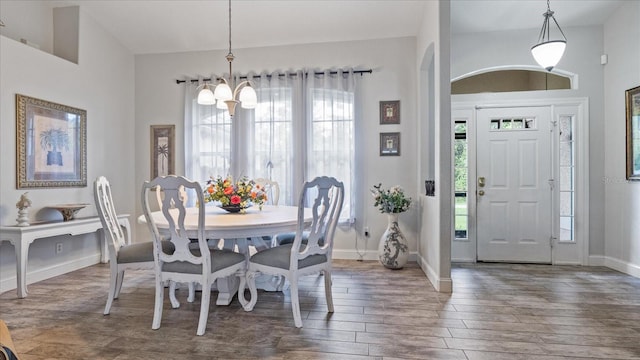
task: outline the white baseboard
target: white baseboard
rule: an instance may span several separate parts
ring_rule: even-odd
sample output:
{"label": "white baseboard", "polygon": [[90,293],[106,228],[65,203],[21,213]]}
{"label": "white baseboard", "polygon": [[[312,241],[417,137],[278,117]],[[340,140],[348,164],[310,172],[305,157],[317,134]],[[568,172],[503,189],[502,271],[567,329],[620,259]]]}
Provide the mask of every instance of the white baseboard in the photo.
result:
{"label": "white baseboard", "polygon": [[451,261],[453,263],[474,263],[477,261],[474,259],[468,258],[470,259],[462,258],[452,258]]}
{"label": "white baseboard", "polygon": [[451,293],[452,291],[452,278],[440,278],[437,274],[422,257],[418,256],[418,263],[427,277],[434,287],[438,292]]}
{"label": "white baseboard", "polygon": [[614,258],[605,256],[604,259],[604,266],[638,278],[640,278],[640,265],[634,264],[629,262]]}
{"label": "white baseboard", "polygon": [[[332,255],[332,259],[349,260],[367,260],[378,261],[378,254],[377,250],[368,250],[359,254],[356,250],[334,249]],[[408,262],[416,262],[418,257],[416,251],[409,254]],[[362,259],[360,255],[360,254],[362,254]]]}
{"label": "white baseboard", "polygon": [[[100,262],[100,253],[95,253],[97,254],[87,256],[46,267],[37,269],[28,273],[26,278],[27,284],[35,283],[44,280],[96,264]],[[8,291],[17,289],[17,275],[9,278],[4,278],[0,280],[0,294]]]}

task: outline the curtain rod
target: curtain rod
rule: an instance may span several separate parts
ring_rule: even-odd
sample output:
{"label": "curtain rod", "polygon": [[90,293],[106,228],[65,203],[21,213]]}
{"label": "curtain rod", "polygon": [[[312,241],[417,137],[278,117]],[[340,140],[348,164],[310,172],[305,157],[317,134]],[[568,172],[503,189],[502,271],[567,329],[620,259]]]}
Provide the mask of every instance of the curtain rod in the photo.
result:
{"label": "curtain rod", "polygon": [[[196,83],[201,80],[196,79],[192,79],[190,80],[176,80],[176,84],[180,84],[189,81],[192,83]],[[369,70],[354,70],[353,73],[360,74],[362,77],[363,73],[372,73],[372,69],[367,69]],[[294,76],[298,74],[294,73],[288,74],[282,73],[278,74],[278,76],[281,76],[292,75]],[[210,78],[204,78],[206,79],[202,79],[202,81],[209,82],[213,80]],[[325,73],[323,72],[315,72],[315,75],[322,75]],[[338,73],[337,71],[331,71],[329,74],[334,75]],[[241,76],[238,78],[242,79],[246,79],[249,77],[245,76]],[[258,78],[261,76],[259,75],[254,75],[253,78]],[[269,78],[273,75],[267,75],[268,79]],[[305,74],[307,74],[306,71]]]}

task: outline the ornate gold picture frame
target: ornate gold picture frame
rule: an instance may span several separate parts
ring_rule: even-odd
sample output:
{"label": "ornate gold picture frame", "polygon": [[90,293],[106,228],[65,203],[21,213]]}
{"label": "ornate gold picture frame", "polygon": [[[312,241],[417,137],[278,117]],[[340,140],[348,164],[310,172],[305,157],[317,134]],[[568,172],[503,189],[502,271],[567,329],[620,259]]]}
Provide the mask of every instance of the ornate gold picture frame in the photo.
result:
{"label": "ornate gold picture frame", "polygon": [[640,86],[627,90],[626,91],[626,176],[627,180],[640,181]]}
{"label": "ornate gold picture frame", "polygon": [[17,157],[16,161],[17,173],[16,185],[18,189],[30,188],[87,187],[86,127],[86,111],[76,108],[47,101],[19,94],[16,94],[16,149]]}

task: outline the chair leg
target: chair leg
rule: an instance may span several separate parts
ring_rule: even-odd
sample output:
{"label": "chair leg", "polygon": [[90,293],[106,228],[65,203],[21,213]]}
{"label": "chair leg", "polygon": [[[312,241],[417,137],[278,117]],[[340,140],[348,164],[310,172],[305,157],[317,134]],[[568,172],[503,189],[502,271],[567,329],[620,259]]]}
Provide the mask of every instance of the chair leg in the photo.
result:
{"label": "chair leg", "polygon": [[206,284],[202,284],[201,306],[199,319],[197,331],[197,335],[200,336],[204,335],[206,328],[209,310],[210,299],[211,295],[211,283]]}
{"label": "chair leg", "polygon": [[294,320],[295,325],[298,329],[302,327],[302,322],[300,310],[298,291],[298,278],[297,274],[290,277],[290,292],[292,309]]}
{"label": "chair leg", "polygon": [[115,296],[116,291],[116,287],[118,274],[117,265],[115,266],[111,266],[111,272],[110,277],[108,297],[104,312],[103,313],[104,315],[108,315],[110,313],[110,309],[112,305],[113,300]]}
{"label": "chair leg", "polygon": [[193,303],[195,299],[195,287],[196,287],[195,283],[191,282],[189,282],[188,285],[188,290],[189,292],[187,300],[189,303]]}
{"label": "chair leg", "polygon": [[175,281],[171,281],[170,283],[169,290],[169,296],[171,304],[173,309],[179,308],[180,304],[175,295],[176,287],[177,283]]}
{"label": "chair leg", "polygon": [[325,293],[328,311],[329,313],[333,313],[334,309],[332,297],[332,289],[331,270],[329,269],[325,269],[324,271],[325,289]]}
{"label": "chair leg", "polygon": [[124,275],[124,270],[119,270],[117,276],[117,281],[116,285],[114,298],[117,299],[119,296],[123,281]]}
{"label": "chair leg", "polygon": [[163,308],[164,294],[164,288],[163,283],[158,274],[156,277],[156,289],[154,309],[154,313],[152,325],[152,329],[155,330],[160,328],[161,321]]}

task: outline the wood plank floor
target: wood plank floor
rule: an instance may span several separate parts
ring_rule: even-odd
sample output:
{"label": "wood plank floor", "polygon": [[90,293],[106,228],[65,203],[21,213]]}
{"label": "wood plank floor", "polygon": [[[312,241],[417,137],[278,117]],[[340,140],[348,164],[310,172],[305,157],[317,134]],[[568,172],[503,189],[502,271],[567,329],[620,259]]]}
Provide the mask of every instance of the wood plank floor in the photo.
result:
{"label": "wood plank floor", "polygon": [[206,333],[201,338],[195,335],[199,310],[199,293],[193,305],[186,303],[186,290],[178,291],[182,304],[179,309],[170,309],[167,296],[160,330],[151,330],[154,296],[152,272],[134,271],[127,273],[120,299],[115,301],[109,316],[102,315],[106,297],[109,272],[107,265],[100,264],[30,285],[28,298],[18,300],[14,290],[0,294],[0,317],[7,322],[22,360],[68,359],[334,359],[339,360],[382,359],[554,360],[587,359],[640,359],[640,280],[606,268],[590,267],[492,264],[454,265],[452,272],[454,294],[436,293],[415,263],[400,270],[387,270],[375,262],[340,261],[334,261],[334,314],[326,313],[322,276],[304,277],[301,289],[301,304],[304,328],[294,328],[288,293],[260,293],[254,312],[245,312],[235,299],[231,306],[211,306]]}

